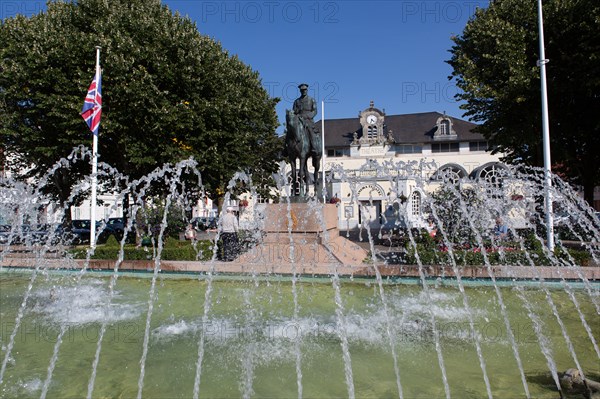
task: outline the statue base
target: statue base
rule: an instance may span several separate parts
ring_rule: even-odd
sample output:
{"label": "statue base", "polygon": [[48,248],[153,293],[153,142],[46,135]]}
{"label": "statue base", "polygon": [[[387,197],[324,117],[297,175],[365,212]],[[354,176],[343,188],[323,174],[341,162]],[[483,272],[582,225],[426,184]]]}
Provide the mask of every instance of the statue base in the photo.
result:
{"label": "statue base", "polygon": [[290,203],[308,203],[312,201],[323,203],[324,201],[322,197],[323,196],[312,197],[292,196],[293,197],[288,197]]}
{"label": "statue base", "polygon": [[368,252],[355,243],[339,235],[337,209],[336,204],[324,204],[316,202],[302,203],[264,204],[264,216],[262,228],[263,233],[262,242],[240,256],[239,261],[243,263],[253,264],[262,263],[286,266],[296,264],[303,273],[310,273],[310,265],[340,265],[360,267],[368,257]]}
{"label": "statue base", "polygon": [[290,203],[271,204],[266,204],[264,222],[262,230],[267,233],[287,233],[290,231],[294,233],[322,233],[325,231],[331,231],[337,234],[337,207],[333,204],[323,204],[316,202]]}

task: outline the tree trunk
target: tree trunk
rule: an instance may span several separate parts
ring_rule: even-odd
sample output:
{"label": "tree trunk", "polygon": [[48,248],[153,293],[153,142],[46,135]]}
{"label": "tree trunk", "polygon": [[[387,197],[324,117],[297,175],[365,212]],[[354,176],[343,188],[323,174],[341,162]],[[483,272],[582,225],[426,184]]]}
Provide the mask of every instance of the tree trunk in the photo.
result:
{"label": "tree trunk", "polygon": [[583,184],[584,194],[584,199],[592,208],[594,205],[594,191],[595,187],[594,180],[589,178],[585,178],[588,176],[584,176]]}
{"label": "tree trunk", "polygon": [[[62,223],[64,227],[70,227],[72,219],[71,216],[71,204],[67,204],[71,193],[71,188],[69,176],[69,171],[61,168],[54,173],[52,180],[59,194],[59,205],[65,210],[63,219],[63,223]],[[68,207],[64,208],[68,205]]]}
{"label": "tree trunk", "polygon": [[224,196],[219,196],[217,199],[217,216],[221,214],[223,209],[224,201]]}

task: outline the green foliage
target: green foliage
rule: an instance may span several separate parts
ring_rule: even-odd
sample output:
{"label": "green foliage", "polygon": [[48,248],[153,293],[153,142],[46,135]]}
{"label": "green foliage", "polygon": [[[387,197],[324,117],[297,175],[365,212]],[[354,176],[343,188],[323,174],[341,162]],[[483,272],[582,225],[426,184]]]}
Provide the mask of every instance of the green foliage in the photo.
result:
{"label": "green foliage", "polygon": [[489,224],[493,218],[488,209],[483,206],[483,202],[474,189],[457,186],[453,188],[443,187],[431,194],[431,201],[427,206],[434,208],[437,216],[436,222],[442,224],[448,240],[455,244],[461,244],[467,242],[475,242],[476,238],[473,230],[467,221],[467,217],[471,220],[477,230],[481,232],[488,230]]}
{"label": "green foliage", "polygon": [[[178,241],[171,238],[168,238],[161,253],[161,260],[210,261],[213,254],[213,245],[211,241],[198,241],[195,248],[190,241]],[[124,248],[124,260],[152,260],[155,253],[151,247],[137,247],[133,245],[126,245]],[[114,260],[118,259],[120,248],[119,244],[111,243],[104,245],[99,245],[95,250],[92,259]],[[75,259],[84,259],[86,256],[86,250],[79,249],[71,252]]]}
{"label": "green foliage", "polygon": [[165,241],[163,249],[168,248],[178,248],[182,246],[178,243],[182,242],[173,237],[169,236]]}
{"label": "green foliage", "polygon": [[524,245],[526,250],[534,251],[540,253],[543,249],[543,244],[540,240],[536,239],[536,236],[534,231],[530,229],[524,229],[520,234],[524,239]]}
{"label": "green foliage", "polygon": [[563,253],[560,254],[559,257],[567,259],[572,258],[575,264],[583,266],[589,266],[592,259],[591,253],[587,251],[579,249],[569,248],[567,250],[569,256]]}
{"label": "green foliage", "polygon": [[[17,172],[26,166],[30,176],[39,176],[62,157],[66,157],[74,146],[91,143],[91,134],[79,114],[88,88],[94,74],[96,45],[102,46],[101,62],[103,73],[103,109],[99,143],[100,158],[131,178],[138,178],[149,173],[158,164],[171,163],[192,157],[199,160],[203,183],[214,200],[235,171],[242,169],[257,176],[256,182],[269,184],[268,177],[277,167],[276,159],[282,144],[274,130],[278,124],[275,112],[276,99],[271,98],[262,86],[259,74],[234,56],[230,56],[215,39],[200,34],[192,21],[172,12],[158,1],[142,0],[79,0],[71,2],[49,2],[46,11],[28,18],[20,15],[2,20],[0,27],[0,134],[6,154],[11,154],[9,168]],[[47,189],[62,203],[67,200],[73,182],[89,172],[89,165],[83,161],[79,167],[70,171],[58,170]]]}
{"label": "green foliage", "polygon": [[[486,255],[490,265],[529,266],[530,264],[525,251],[516,250],[506,247],[502,251],[486,248]],[[464,249],[457,248],[453,252],[457,266],[485,266],[485,259],[482,252],[476,248]],[[419,245],[417,247],[419,258],[423,265],[450,265],[451,261],[449,253],[438,249],[429,249]],[[545,255],[542,250],[538,251],[526,251],[536,266],[550,265],[550,262]],[[414,249],[409,248],[405,263],[408,264],[417,264]],[[585,253],[581,254],[577,253],[580,258],[575,258],[579,265],[585,265]]]}
{"label": "green foliage", "polygon": [[[551,265],[551,263],[544,251],[544,247],[536,237],[533,231],[525,229],[516,233],[522,238],[525,250],[521,250],[519,241],[503,241],[499,247],[493,245],[488,239],[484,243],[487,259],[491,265],[530,266],[530,260],[537,266]],[[418,263],[416,253],[418,253],[419,259],[423,265],[447,265],[451,264],[450,254],[447,248],[438,240],[429,236],[426,231],[420,233],[413,233],[416,249],[408,241],[404,245],[407,254],[402,263],[414,265]],[[485,259],[480,247],[470,242],[462,242],[462,244],[456,243],[453,247],[454,260],[458,266],[485,266]],[[578,265],[588,265],[591,258],[589,252],[573,249],[567,249],[569,253]],[[562,259],[568,259],[568,254],[557,250],[556,256]]]}
{"label": "green foliage", "polygon": [[120,245],[115,236],[111,234],[106,241],[105,246],[110,247],[117,247]]}
{"label": "green foliage", "polygon": [[[138,229],[145,232],[146,236],[158,238],[165,211],[166,200],[159,197],[155,197],[146,202],[145,206],[140,210],[136,216],[136,224]],[[180,232],[184,231],[188,222],[183,208],[175,203],[171,203],[167,213],[167,225],[165,229],[164,236],[169,238],[177,239]]]}
{"label": "green foliage", "polygon": [[[539,166],[543,165],[540,77],[540,70],[536,65],[539,55],[537,8],[535,1],[510,0],[495,0],[485,9],[478,9],[460,36],[453,37],[454,45],[450,51],[452,56],[448,63],[454,68],[451,76],[462,91],[455,96],[466,103],[460,107],[466,110],[465,116],[482,123],[478,129],[490,142],[494,149],[505,154],[505,161]],[[600,3],[595,0],[543,0],[543,8],[546,58],[551,59],[546,67],[547,75],[551,146],[553,169],[574,182],[584,186],[586,200],[591,204],[594,186],[600,184],[600,123],[596,115],[600,104]]]}

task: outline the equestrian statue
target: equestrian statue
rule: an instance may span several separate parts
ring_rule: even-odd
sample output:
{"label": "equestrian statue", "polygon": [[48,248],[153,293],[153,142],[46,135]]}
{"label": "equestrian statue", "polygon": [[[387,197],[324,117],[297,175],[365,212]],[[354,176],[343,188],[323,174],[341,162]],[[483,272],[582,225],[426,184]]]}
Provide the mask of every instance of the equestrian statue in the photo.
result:
{"label": "equestrian statue", "polygon": [[[286,110],[286,137],[285,152],[292,168],[292,196],[306,197],[310,180],[307,166],[308,158],[311,157],[314,170],[313,178],[315,197],[322,198],[322,183],[319,177],[319,173],[322,154],[322,142],[320,133],[315,130],[313,119],[317,112],[316,103],[314,99],[307,95],[308,89],[308,85],[303,83],[298,86],[300,90],[301,96],[294,101],[293,110]],[[299,161],[299,167],[295,164]]]}

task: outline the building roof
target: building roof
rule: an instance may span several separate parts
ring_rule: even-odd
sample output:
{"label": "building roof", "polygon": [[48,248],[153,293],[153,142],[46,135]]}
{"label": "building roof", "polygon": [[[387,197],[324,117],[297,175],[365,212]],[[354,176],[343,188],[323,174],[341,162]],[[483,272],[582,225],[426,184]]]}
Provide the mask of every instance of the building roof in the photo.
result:
{"label": "building roof", "polygon": [[[421,113],[394,115],[386,115],[384,125],[384,134],[386,137],[390,130],[396,143],[403,144],[429,143],[434,142],[433,135],[437,128],[437,120],[445,115],[438,112]],[[325,147],[346,147],[350,145],[354,138],[355,132],[359,139],[362,135],[362,127],[360,123],[360,118],[355,118],[333,119],[325,120]],[[482,135],[472,131],[477,125],[473,123],[446,115],[452,122],[452,127],[456,134],[456,138],[448,141],[456,142],[461,141],[484,140]],[[320,119],[315,125],[316,129],[320,132],[321,126]]]}

